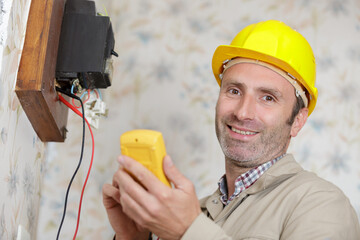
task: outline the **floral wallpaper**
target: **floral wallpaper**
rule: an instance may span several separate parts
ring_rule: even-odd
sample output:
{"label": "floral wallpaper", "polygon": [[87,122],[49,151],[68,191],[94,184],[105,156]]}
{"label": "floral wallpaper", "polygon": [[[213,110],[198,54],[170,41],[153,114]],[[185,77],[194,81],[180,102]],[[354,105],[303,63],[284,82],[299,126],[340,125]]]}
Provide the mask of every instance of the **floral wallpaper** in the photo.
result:
{"label": "floral wallpaper", "polygon": [[[221,44],[229,44],[236,33],[246,25],[262,20],[273,19],[281,20],[296,29],[306,37],[314,49],[317,61],[317,83],[319,98],[316,108],[298,137],[292,140],[290,150],[303,167],[338,185],[350,199],[356,210],[360,214],[360,99],[358,95],[360,88],[360,2],[356,0],[333,0],[321,1],[299,0],[243,0],[165,1],[135,0],[129,1],[97,0],[97,12],[110,15],[116,40],[116,49],[120,56],[114,59],[114,75],[111,87],[101,92],[109,110],[107,118],[100,119],[100,129],[94,130],[96,146],[94,164],[84,196],[78,239],[111,239],[113,233],[109,225],[102,203],[101,188],[104,183],[111,181],[112,175],[117,168],[116,157],[120,154],[119,137],[125,131],[137,128],[148,128],[162,131],[166,144],[167,150],[180,170],[194,182],[199,198],[210,193],[216,188],[217,181],[224,172],[223,156],[216,139],[214,125],[214,110],[219,88],[211,72],[211,58],[216,47]],[[37,235],[38,239],[54,239],[61,219],[66,188],[79,159],[82,132],[81,119],[70,112],[67,139],[65,143],[52,143],[47,145],[47,156],[45,165]],[[74,234],[80,193],[90,160],[91,150],[90,134],[86,131],[86,143],[83,165],[74,181],[70,192],[67,214],[62,230],[61,239],[70,239]],[[34,144],[39,150],[39,160],[21,158],[15,146],[4,148],[17,156],[7,159],[1,164],[9,164],[6,177],[12,171],[18,171],[17,191],[23,191],[27,174],[39,175],[33,170],[25,175],[23,167],[34,162],[41,162],[43,145],[34,140]],[[3,194],[21,201],[12,188],[1,187],[8,190]],[[6,127],[8,141],[13,141],[14,136]],[[11,114],[17,116],[16,107]],[[22,139],[28,145],[31,140]],[[37,188],[34,183],[32,193]],[[12,220],[7,219],[7,227]],[[15,116],[11,124],[17,121]],[[8,208],[2,206],[1,211]]]}
{"label": "floral wallpaper", "polygon": [[41,192],[41,184],[43,176],[43,165],[45,157],[45,144],[41,142],[38,138],[20,105],[14,90],[19,63],[23,46],[27,20],[30,4],[30,0],[0,0],[0,68],[1,72],[0,85],[0,239],[16,239],[19,225],[31,236],[31,239],[36,239],[38,216]]}

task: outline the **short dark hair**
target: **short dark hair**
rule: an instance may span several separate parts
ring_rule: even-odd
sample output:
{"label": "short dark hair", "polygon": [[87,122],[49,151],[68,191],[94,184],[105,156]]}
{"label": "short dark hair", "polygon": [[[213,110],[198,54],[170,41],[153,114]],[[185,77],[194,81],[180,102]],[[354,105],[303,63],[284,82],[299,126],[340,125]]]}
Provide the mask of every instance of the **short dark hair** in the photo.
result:
{"label": "short dark hair", "polygon": [[301,97],[299,95],[297,98],[296,96],[296,101],[293,107],[291,116],[289,118],[287,121],[287,123],[291,126],[293,123],[295,119],[295,118],[301,109],[305,107],[305,105]]}

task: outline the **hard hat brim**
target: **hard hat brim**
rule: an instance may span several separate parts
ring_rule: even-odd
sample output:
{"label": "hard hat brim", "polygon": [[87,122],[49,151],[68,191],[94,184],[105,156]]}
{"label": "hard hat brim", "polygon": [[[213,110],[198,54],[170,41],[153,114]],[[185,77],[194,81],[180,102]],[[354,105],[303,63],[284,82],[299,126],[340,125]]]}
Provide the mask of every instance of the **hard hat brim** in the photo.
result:
{"label": "hard hat brim", "polygon": [[[273,65],[281,69],[286,72],[290,73],[293,76],[307,89],[310,88],[300,75],[286,62],[279,59],[262,53],[247,49],[229,45],[219,45],[215,51],[212,61],[212,67],[213,73],[220,87],[221,83],[220,75],[223,69],[223,65],[226,60],[230,60],[236,57],[240,57],[253,59],[265,62]],[[315,104],[317,100],[317,90],[312,95],[309,91],[310,99],[308,108],[309,110],[309,116],[315,107]]]}

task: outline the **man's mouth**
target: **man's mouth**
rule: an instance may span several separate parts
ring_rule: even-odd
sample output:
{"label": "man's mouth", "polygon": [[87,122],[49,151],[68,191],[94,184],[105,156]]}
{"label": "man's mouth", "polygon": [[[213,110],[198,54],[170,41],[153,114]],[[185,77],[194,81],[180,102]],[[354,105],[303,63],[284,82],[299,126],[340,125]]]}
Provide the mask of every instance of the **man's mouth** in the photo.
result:
{"label": "man's mouth", "polygon": [[257,132],[249,131],[245,131],[234,128],[235,127],[230,127],[233,132],[243,135],[253,135],[257,134]]}

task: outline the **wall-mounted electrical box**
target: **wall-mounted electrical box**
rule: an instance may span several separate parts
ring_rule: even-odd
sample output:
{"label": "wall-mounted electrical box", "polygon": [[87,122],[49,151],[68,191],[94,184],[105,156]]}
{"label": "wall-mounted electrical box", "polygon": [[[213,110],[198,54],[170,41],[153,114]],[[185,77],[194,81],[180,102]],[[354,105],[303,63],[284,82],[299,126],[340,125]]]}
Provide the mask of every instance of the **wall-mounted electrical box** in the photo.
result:
{"label": "wall-mounted electrical box", "polygon": [[109,17],[96,15],[94,1],[78,0],[32,0],[28,19],[26,35],[18,72],[15,91],[23,108],[39,138],[45,142],[50,141],[61,142],[65,141],[68,110],[59,100],[55,87],[59,85],[62,89],[70,90],[72,83],[76,78],[85,89],[100,88],[105,88],[111,85],[112,70],[111,55],[117,55],[114,51],[114,37]]}
{"label": "wall-mounted electrical box", "polygon": [[106,88],[111,85],[112,71],[112,67],[111,54],[117,55],[114,51],[114,36],[111,23],[109,17],[96,14],[95,3],[91,1],[68,0],[65,6],[65,10],[62,24],[60,40],[57,60],[56,73],[56,78],[59,84],[63,87],[70,87],[74,79],[79,79],[82,87],[87,89],[100,88]]}

